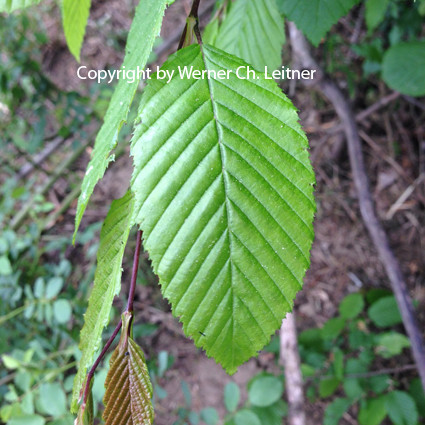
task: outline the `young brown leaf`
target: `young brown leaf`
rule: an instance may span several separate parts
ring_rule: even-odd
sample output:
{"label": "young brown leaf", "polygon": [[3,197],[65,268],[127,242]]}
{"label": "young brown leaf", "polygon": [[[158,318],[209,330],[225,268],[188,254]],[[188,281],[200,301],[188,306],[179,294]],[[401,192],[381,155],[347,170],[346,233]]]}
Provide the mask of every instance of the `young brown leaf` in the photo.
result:
{"label": "young brown leaf", "polygon": [[110,363],[110,368],[105,383],[106,392],[104,398],[105,410],[103,416],[106,425],[149,425],[153,424],[154,414],[151,399],[153,391],[146,364],[144,355],[140,347],[136,344],[132,338],[130,326],[132,314],[125,312],[122,317],[123,326],[120,341],[111,358]]}

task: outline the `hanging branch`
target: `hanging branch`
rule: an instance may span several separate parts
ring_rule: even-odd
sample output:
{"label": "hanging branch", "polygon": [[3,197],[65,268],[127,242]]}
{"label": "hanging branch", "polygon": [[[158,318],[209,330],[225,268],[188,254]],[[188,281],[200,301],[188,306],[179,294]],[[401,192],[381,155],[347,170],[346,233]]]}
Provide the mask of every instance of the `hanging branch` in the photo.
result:
{"label": "hanging branch", "polygon": [[302,68],[312,68],[317,70],[318,77],[314,82],[315,86],[329,99],[342,122],[347,141],[350,163],[357,192],[362,218],[383,264],[391,284],[406,331],[410,339],[413,356],[425,391],[425,353],[422,335],[418,327],[411,301],[399,264],[390,247],[387,236],[375,213],[373,200],[370,191],[358,129],[354,115],[344,95],[334,82],[327,79],[323,71],[311,56],[306,39],[294,24],[289,22],[289,30],[293,53]]}

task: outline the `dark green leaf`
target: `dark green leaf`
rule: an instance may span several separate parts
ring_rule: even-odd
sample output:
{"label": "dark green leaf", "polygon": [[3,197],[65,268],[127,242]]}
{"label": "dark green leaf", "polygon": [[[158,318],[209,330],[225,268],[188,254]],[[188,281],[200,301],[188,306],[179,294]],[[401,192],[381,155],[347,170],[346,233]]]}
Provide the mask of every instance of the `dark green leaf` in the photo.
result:
{"label": "dark green leaf", "polygon": [[385,397],[381,397],[365,400],[362,404],[360,409],[358,418],[360,425],[379,425],[384,419],[387,414],[386,407]]}
{"label": "dark green leaf", "polygon": [[337,390],[341,382],[338,378],[332,377],[327,377],[325,378],[320,380],[319,387],[319,395],[323,398],[329,397],[331,395]]}
{"label": "dark green leaf", "polygon": [[362,311],[364,307],[364,302],[363,298],[361,294],[355,293],[357,294],[351,294],[345,297],[342,301],[339,306],[339,311],[342,318],[348,319],[352,319],[358,316]]}
{"label": "dark green leaf", "polygon": [[390,418],[395,425],[416,425],[418,420],[418,414],[416,406],[414,401],[411,396],[407,393],[402,391],[394,391],[387,394],[386,397],[386,409]]}
{"label": "dark green leaf", "polygon": [[387,297],[381,298],[377,301],[368,309],[368,313],[369,317],[376,326],[381,327],[388,327],[393,326],[402,322],[401,316],[398,309],[397,303],[394,296],[389,296]]}
{"label": "dark green leaf", "polygon": [[424,76],[425,62],[425,41],[412,41],[395,45],[389,48],[384,56],[382,68],[382,77],[389,87],[406,95],[415,96],[421,96],[425,95],[425,80]]}
{"label": "dark green leaf", "polygon": [[348,409],[352,403],[350,400],[343,398],[337,398],[327,406],[325,411],[323,425],[338,425],[343,415]]}
{"label": "dark green leaf", "polygon": [[360,0],[310,0],[306,1],[294,0],[281,0],[281,9],[288,19],[294,22],[297,26],[309,39],[313,44],[317,46],[325,35],[337,21],[347,13]]}

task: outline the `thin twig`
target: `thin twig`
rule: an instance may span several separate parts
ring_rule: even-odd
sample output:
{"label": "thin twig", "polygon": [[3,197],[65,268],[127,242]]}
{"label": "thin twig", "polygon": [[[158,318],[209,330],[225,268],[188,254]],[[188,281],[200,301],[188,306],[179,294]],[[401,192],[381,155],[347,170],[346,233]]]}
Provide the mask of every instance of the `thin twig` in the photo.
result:
{"label": "thin twig", "polygon": [[305,38],[293,23],[289,23],[289,30],[293,53],[303,67],[316,69],[318,75],[315,84],[332,103],[343,124],[348,144],[348,149],[353,178],[358,195],[360,211],[365,225],[369,233],[389,278],[406,330],[411,342],[412,352],[422,383],[425,390],[425,353],[422,336],[419,330],[410,298],[399,264],[392,251],[386,234],[374,211],[374,205],[369,186],[369,181],[366,171],[360,138],[355,118],[347,100],[335,83],[327,79],[322,71],[311,55]]}

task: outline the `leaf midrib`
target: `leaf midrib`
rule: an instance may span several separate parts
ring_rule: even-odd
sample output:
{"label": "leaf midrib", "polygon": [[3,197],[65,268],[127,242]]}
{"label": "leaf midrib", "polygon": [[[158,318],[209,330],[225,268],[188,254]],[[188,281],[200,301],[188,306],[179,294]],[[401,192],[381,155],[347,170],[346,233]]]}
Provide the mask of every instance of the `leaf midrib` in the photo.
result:
{"label": "leaf midrib", "polygon": [[[232,313],[231,317],[232,323],[232,341],[234,334],[234,321],[235,314],[234,309],[235,303],[234,299],[235,295],[233,288],[233,269],[234,265],[232,259],[232,250],[233,246],[230,225],[230,201],[227,195],[229,189],[229,185],[227,173],[225,169],[225,156],[224,147],[222,141],[223,136],[221,127],[219,124],[216,105],[213,94],[213,89],[212,84],[209,78],[207,78],[207,82],[209,90],[209,94],[211,101],[215,125],[217,133],[223,179],[223,186],[225,201],[225,205],[227,224],[227,236],[229,248],[230,274],[230,285],[232,304]],[[208,70],[207,62],[205,56],[202,43],[200,49],[204,66]],[[232,347],[232,364],[234,364],[234,350]]]}

